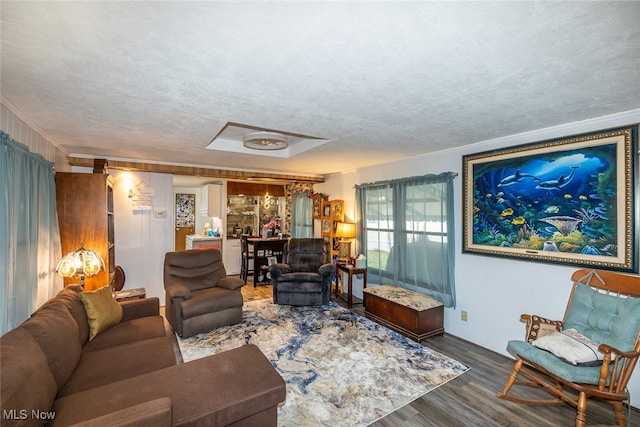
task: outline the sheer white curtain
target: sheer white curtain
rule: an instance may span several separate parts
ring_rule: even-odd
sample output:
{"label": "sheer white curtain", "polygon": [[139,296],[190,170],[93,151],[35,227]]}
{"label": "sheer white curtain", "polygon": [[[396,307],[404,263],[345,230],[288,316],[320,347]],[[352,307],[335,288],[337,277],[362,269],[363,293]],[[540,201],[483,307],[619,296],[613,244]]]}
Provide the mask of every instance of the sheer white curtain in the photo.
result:
{"label": "sheer white curtain", "polygon": [[292,196],[292,230],[291,237],[300,238],[313,237],[312,201],[310,197],[311,192],[308,191],[294,193]]}
{"label": "sheer white curtain", "polygon": [[61,256],[61,248],[56,207],[56,195],[53,165],[38,154],[31,153],[27,147],[9,138],[8,134],[0,130],[0,334],[12,329],[30,316],[35,309],[62,288],[62,280],[55,272],[56,265]]}

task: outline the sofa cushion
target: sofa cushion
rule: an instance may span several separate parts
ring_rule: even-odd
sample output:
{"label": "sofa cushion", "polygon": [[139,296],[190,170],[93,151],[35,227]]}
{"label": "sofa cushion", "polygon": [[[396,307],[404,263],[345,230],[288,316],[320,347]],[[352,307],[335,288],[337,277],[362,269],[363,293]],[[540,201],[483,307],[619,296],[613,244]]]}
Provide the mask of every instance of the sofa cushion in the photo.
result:
{"label": "sofa cushion", "polygon": [[73,375],[58,395],[65,396],[87,390],[107,384],[175,365],[176,361],[172,345],[166,336],[159,338],[153,338],[93,351],[83,351],[82,357]]}
{"label": "sofa cushion", "polygon": [[247,345],[190,362],[174,366],[64,397],[59,399],[54,403],[55,419],[51,427],[73,424],[118,410],[122,408],[165,397],[170,397],[173,407],[173,425],[186,426],[215,426],[229,425],[234,422],[269,409],[284,401],[286,389],[284,381],[261,351],[255,345]]}
{"label": "sofa cushion", "polygon": [[126,321],[123,321],[103,332],[93,340],[88,342],[84,345],[82,350],[84,353],[125,344],[146,339],[162,337],[166,337],[166,334],[163,317],[159,316],[149,316]]}
{"label": "sofa cushion", "polygon": [[213,287],[192,292],[192,297],[187,300],[183,300],[180,304],[183,318],[190,318],[204,314],[218,311],[233,307],[241,307],[243,304],[242,294],[237,290],[230,290],[225,288]]}
{"label": "sofa cushion", "polygon": [[78,327],[81,344],[83,344],[87,342],[89,338],[89,326],[84,305],[79,295],[84,291],[80,285],[69,285],[61,290],[53,300],[62,302],[67,308],[74,319]]}
{"label": "sofa cushion", "polygon": [[89,340],[93,340],[97,335],[120,322],[122,318],[122,307],[117,303],[113,297],[109,286],[105,286],[94,291],[90,291],[81,293],[80,297],[84,305],[89,326]]}
{"label": "sofa cushion", "polygon": [[50,411],[57,392],[57,384],[49,369],[47,358],[35,340],[25,328],[19,327],[0,337],[0,413],[11,410],[27,410],[29,417],[25,420],[18,420],[10,425],[44,425],[45,420],[40,421],[30,418],[31,410]]}
{"label": "sofa cushion", "polygon": [[[318,284],[321,284],[323,281],[323,276],[316,272],[293,272],[281,275],[278,279],[278,290],[282,290],[281,285],[290,284],[295,287],[296,285],[299,286],[304,283],[313,283],[316,289],[312,291],[317,291]],[[304,292],[304,289],[299,291]]]}
{"label": "sofa cushion", "polygon": [[73,372],[80,359],[81,353],[81,346],[77,324],[65,306],[61,302],[53,300],[45,305],[24,322],[21,326],[28,330],[46,356],[51,373],[55,380],[59,391],[63,387]]}

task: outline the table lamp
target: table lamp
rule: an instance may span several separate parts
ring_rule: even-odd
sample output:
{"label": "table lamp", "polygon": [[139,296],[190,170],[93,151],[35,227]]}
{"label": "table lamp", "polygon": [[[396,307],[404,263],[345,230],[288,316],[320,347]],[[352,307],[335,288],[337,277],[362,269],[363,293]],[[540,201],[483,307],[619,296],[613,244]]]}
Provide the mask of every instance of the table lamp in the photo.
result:
{"label": "table lamp", "polygon": [[85,249],[81,243],[80,249],[66,254],[60,261],[56,267],[56,271],[63,277],[73,277],[78,276],[80,279],[80,286],[84,289],[84,278],[87,276],[93,276],[97,274],[105,268],[104,261],[96,251]]}
{"label": "table lamp", "polygon": [[339,260],[348,260],[350,256],[351,252],[351,244],[350,239],[356,238],[356,228],[354,223],[339,222],[336,231],[335,235],[339,240],[340,247],[339,250]]}

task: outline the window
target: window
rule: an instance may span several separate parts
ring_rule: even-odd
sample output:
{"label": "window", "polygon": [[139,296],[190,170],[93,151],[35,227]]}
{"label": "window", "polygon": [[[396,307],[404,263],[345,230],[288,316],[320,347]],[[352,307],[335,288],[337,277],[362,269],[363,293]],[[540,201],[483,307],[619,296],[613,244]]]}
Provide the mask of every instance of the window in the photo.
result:
{"label": "window", "polygon": [[367,184],[356,186],[358,217],[362,219],[359,242],[360,251],[367,255],[368,279],[370,283],[393,284],[426,293],[439,299],[448,307],[455,307],[454,270],[453,206],[452,200],[453,194],[452,184],[455,174],[447,173],[438,175],[433,175]]}
{"label": "window", "polygon": [[291,236],[297,238],[313,237],[312,199],[310,197],[310,191],[305,191],[303,192],[298,192],[293,194],[292,199],[292,225]]}

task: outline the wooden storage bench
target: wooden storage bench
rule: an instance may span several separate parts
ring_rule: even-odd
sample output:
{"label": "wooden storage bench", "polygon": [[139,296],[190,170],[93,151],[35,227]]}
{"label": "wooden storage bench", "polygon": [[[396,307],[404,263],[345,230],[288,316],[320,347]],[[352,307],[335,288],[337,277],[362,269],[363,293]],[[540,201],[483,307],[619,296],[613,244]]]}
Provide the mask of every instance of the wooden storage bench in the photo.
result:
{"label": "wooden storage bench", "polygon": [[387,285],[383,285],[364,289],[365,316],[401,333],[418,342],[427,337],[438,334],[442,335],[444,331],[443,323],[444,307],[441,302],[429,296],[403,288]]}

